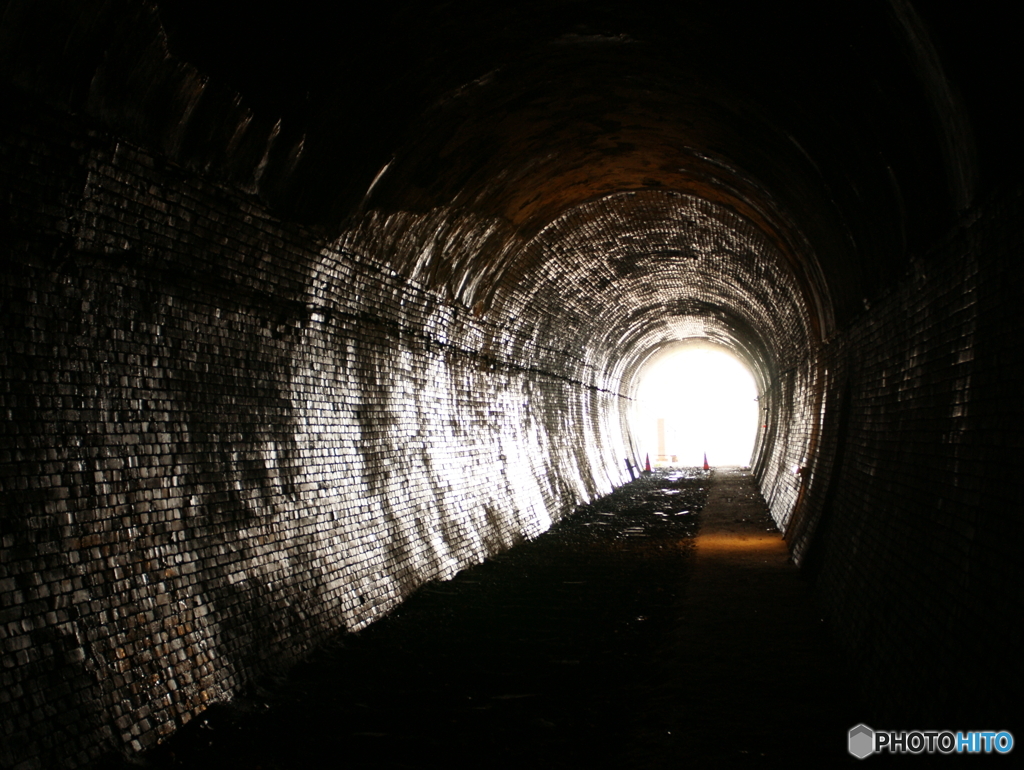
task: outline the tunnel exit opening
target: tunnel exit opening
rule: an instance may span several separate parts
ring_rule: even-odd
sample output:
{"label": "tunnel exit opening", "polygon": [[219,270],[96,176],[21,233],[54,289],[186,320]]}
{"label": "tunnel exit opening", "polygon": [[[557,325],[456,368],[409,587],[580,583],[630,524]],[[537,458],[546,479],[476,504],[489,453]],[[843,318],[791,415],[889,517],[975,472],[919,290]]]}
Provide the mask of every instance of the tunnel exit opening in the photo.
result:
{"label": "tunnel exit opening", "polygon": [[629,428],[642,456],[649,456],[653,466],[695,466],[703,464],[705,453],[711,465],[749,465],[753,452],[759,416],[757,387],[750,371],[741,361],[721,348],[708,344],[696,343],[656,357],[641,371]]}

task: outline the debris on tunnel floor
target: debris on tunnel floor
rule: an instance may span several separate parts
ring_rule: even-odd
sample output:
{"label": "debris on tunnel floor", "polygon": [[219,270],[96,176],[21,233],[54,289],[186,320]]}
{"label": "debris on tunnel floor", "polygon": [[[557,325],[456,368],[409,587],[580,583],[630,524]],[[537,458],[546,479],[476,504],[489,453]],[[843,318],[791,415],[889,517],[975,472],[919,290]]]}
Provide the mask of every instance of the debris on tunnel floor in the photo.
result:
{"label": "debris on tunnel floor", "polygon": [[[713,758],[717,765],[758,763],[792,758],[770,729],[787,720],[768,702],[734,704],[749,697],[789,700],[783,691],[792,676],[782,659],[759,675],[778,681],[770,687],[730,678],[719,662],[705,670],[724,640],[696,628],[686,629],[688,587],[708,493],[721,471],[657,470],[564,518],[543,535],[443,582],[426,584],[392,614],[360,632],[341,635],[285,675],[251,685],[244,696],[211,709],[140,759],[147,768],[281,769],[337,766],[369,759],[380,768],[490,767],[675,767],[688,760]],[[820,737],[842,755],[846,723],[837,721],[833,732]],[[766,639],[746,634],[742,646],[752,660]],[[766,522],[751,513],[749,525],[764,533]],[[813,710],[830,715],[836,710],[818,702]],[[699,739],[702,732],[716,736],[714,747]],[[736,742],[720,743],[722,732],[734,734]],[[804,654],[806,639],[790,643]]]}

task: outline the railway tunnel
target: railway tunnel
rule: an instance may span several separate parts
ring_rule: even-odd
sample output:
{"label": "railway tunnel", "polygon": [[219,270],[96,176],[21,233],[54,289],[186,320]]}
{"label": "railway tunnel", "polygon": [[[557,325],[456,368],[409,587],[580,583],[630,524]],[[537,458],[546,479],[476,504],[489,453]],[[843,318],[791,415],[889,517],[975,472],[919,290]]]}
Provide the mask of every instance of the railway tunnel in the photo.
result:
{"label": "railway tunnel", "polygon": [[510,2],[496,9],[468,2],[379,4],[351,18],[312,2],[277,4],[257,14],[243,3],[104,0],[42,4],[12,0],[1,5],[3,229],[0,625],[4,767],[76,766],[109,751],[140,752],[265,672],[300,659],[337,632],[364,629],[418,589],[539,535],[573,509],[624,484],[642,455],[627,419],[644,371],[666,354],[697,341],[732,352],[752,371],[762,414],[750,468],[796,563],[805,573],[862,694],[893,716],[1002,720],[1021,681],[1021,490],[1012,477],[1021,459],[1021,149],[1013,131],[1011,89],[1022,70],[1008,27],[991,14],[897,0],[807,6],[737,2]]}

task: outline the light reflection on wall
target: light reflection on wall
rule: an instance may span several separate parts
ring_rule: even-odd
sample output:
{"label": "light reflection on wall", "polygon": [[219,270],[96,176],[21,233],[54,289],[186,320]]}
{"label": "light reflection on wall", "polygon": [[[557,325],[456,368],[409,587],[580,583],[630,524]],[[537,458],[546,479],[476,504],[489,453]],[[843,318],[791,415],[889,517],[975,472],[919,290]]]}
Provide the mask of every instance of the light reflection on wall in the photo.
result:
{"label": "light reflection on wall", "polygon": [[652,465],[701,465],[705,452],[711,465],[745,465],[749,463],[753,450],[758,418],[757,389],[751,373],[739,360],[719,348],[693,347],[664,357],[652,364],[639,384],[631,427],[642,456],[649,454]]}

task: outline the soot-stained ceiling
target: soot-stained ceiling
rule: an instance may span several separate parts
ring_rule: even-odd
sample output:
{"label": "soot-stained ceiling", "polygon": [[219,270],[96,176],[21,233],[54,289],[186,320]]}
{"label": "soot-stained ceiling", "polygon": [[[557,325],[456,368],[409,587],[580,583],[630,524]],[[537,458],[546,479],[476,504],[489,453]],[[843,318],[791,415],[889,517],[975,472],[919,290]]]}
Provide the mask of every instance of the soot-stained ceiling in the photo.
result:
{"label": "soot-stained ceiling", "polygon": [[[967,206],[991,174],[976,159],[974,137],[979,127],[990,146],[999,144],[999,112],[961,95],[980,80],[968,50],[955,49],[951,11],[932,5],[924,18],[905,0],[807,5],[745,2],[509,2],[496,7],[470,2],[372,4],[347,17],[331,4],[301,1],[254,8],[248,3],[159,0],[151,5],[167,59],[202,73],[204,94],[229,94],[253,125],[273,126],[252,190],[284,216],[313,225],[482,313],[565,297],[556,331],[534,330],[539,341],[572,327],[593,350],[591,365],[607,374],[629,368],[659,345],[691,335],[719,340],[759,366],[766,379],[779,362],[827,338],[898,276],[953,212]],[[214,174],[248,146],[228,137],[222,160],[201,143],[217,143],[217,132],[192,127],[174,149],[204,158],[204,171]],[[205,95],[176,118],[196,125],[220,119]],[[982,42],[966,32],[961,37],[976,49]]]}

